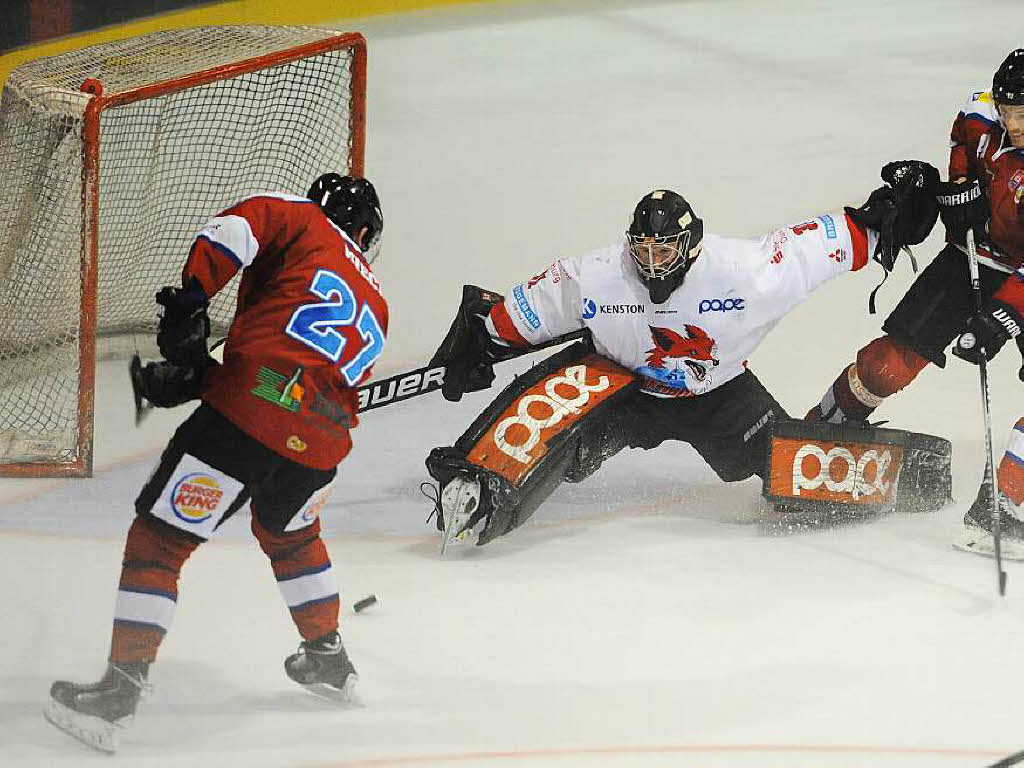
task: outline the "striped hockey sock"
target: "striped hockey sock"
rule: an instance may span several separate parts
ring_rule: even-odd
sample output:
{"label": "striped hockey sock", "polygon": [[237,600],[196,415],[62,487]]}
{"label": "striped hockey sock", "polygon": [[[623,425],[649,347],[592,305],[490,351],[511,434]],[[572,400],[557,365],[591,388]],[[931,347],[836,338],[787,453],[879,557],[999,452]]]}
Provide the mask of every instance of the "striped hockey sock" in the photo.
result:
{"label": "striped hockey sock", "polygon": [[1024,499],[1024,416],[1014,426],[1006,450],[998,466],[997,475],[999,491],[1005,494],[1015,505],[1020,506]]}
{"label": "striped hockey sock", "polygon": [[277,534],[273,533],[260,526],[254,514],[252,521],[252,530],[269,559],[283,599],[303,640],[317,639],[337,629],[339,612],[339,593],[330,559],[320,535],[321,530],[319,518],[310,526],[297,531]]}
{"label": "striped hockey sock", "polygon": [[178,578],[184,562],[198,546],[200,542],[149,516],[137,516],[128,532],[115,608],[109,661],[114,663],[153,662],[161,643],[173,620],[178,592]]}

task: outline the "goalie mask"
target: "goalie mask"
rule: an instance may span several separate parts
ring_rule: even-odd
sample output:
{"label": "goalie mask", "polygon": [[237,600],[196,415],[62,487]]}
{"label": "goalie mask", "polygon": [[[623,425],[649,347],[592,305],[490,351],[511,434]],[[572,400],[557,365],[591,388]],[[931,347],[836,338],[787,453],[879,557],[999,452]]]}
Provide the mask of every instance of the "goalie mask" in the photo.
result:
{"label": "goalie mask", "polygon": [[[350,176],[342,176],[336,173],[326,173],[315,180],[307,193],[308,198],[318,203],[327,217],[347,234],[360,246],[367,263],[372,263],[379,253],[380,237],[383,227],[383,219],[379,200],[373,185],[367,179]],[[366,229],[360,242],[360,233]]]}
{"label": "goalie mask", "polygon": [[669,190],[656,190],[643,197],[635,208],[627,236],[629,251],[640,278],[647,286],[652,303],[663,304],[683,280],[689,268],[700,253],[703,236],[703,222],[694,213],[688,202],[681,195]]}

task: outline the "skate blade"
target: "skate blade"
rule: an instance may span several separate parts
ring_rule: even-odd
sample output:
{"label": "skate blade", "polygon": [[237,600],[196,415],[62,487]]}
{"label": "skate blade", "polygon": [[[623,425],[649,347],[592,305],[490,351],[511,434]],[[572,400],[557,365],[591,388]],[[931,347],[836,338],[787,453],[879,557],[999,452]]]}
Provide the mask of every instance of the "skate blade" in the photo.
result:
{"label": "skate blade", "polygon": [[[470,521],[479,503],[479,499],[470,489],[466,482],[457,478],[454,482],[459,482],[463,484],[457,488],[457,495],[450,503],[450,508],[447,514],[448,519],[443,534],[440,552],[441,556],[445,554],[449,546],[459,544],[468,538],[472,531]],[[448,489],[441,492],[443,500]]]}
{"label": "skate blade", "polygon": [[90,747],[105,753],[114,754],[119,747],[120,731],[131,722],[131,716],[112,723],[95,716],[77,712],[52,699],[42,711],[46,720],[59,729]]}
{"label": "skate blade", "polygon": [[333,701],[348,704],[358,704],[359,702],[355,692],[355,688],[359,679],[357,674],[350,674],[341,688],[336,687],[325,683],[300,684],[304,688],[311,693],[322,698]]}
{"label": "skate blade", "polygon": [[463,543],[469,538],[472,529],[464,528],[455,532],[454,526],[450,526],[448,530],[445,531],[440,553],[443,557],[449,547],[459,545]]}
{"label": "skate blade", "polygon": [[[994,557],[994,538],[992,534],[982,529],[965,525],[953,543],[953,548],[961,551],[968,552],[988,557]],[[1024,561],[1024,542],[1014,539],[1001,537],[1001,559],[1008,561]]]}

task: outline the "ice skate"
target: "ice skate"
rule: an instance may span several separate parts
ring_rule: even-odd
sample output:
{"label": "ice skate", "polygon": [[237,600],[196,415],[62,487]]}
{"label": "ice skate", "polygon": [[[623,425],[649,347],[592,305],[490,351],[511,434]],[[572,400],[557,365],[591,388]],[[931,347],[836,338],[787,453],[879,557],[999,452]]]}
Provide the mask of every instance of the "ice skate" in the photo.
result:
{"label": "ice skate", "polygon": [[298,651],[285,659],[284,666],[288,676],[314,694],[338,701],[354,702],[354,689],[358,681],[358,676],[354,667],[348,657],[339,634],[335,631],[317,639],[300,643]]}
{"label": "ice skate", "polygon": [[444,555],[449,545],[460,543],[466,539],[472,531],[473,513],[478,510],[480,498],[480,484],[478,480],[463,476],[457,476],[446,485],[441,495],[441,507],[444,526],[441,554]]}
{"label": "ice skate", "polygon": [[[987,556],[994,556],[994,538],[992,534],[991,493],[989,483],[984,483],[981,488],[975,501],[965,515],[963,527],[953,544],[954,548]],[[1001,555],[1004,560],[1024,561],[1024,521],[1018,515],[1017,508],[1004,493],[998,492],[999,503],[1001,538]]]}
{"label": "ice skate", "polygon": [[51,700],[44,709],[44,716],[51,724],[93,748],[108,753],[114,753],[118,749],[121,730],[130,724],[143,691],[149,689],[146,682],[149,663],[143,662],[131,663],[109,664],[103,677],[99,682],[91,684],[79,684],[66,681],[55,681],[51,687]]}

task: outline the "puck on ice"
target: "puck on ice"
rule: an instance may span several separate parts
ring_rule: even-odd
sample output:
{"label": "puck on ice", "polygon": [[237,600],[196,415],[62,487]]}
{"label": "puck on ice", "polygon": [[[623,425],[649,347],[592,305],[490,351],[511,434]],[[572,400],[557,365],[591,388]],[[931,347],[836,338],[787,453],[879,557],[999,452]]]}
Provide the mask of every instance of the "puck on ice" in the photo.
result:
{"label": "puck on ice", "polygon": [[377,603],[377,597],[371,594],[371,595],[357,601],[353,606],[353,610],[357,613]]}

